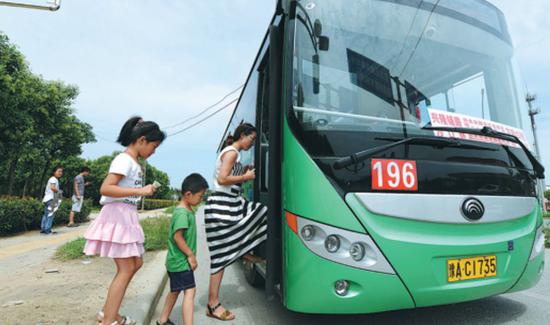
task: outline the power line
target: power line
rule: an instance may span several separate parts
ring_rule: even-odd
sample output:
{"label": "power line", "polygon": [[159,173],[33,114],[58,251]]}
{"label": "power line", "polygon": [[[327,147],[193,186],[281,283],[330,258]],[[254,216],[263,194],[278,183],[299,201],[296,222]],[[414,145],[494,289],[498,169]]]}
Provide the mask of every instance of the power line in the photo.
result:
{"label": "power line", "polygon": [[417,19],[418,15],[420,11],[420,7],[423,5],[424,1],[422,1],[424,0],[420,1],[410,25],[407,33],[404,39],[403,40],[403,44],[400,51],[398,55],[394,57],[394,61],[390,70],[391,71],[395,68],[398,63],[399,58],[400,58],[404,51],[407,43],[407,40],[411,34],[413,30],[413,27]]}
{"label": "power line", "polygon": [[118,143],[105,137],[101,136],[94,132],[95,137],[101,140],[112,143],[117,144],[118,144]]}
{"label": "power line", "polygon": [[166,127],[163,129],[169,129],[186,123],[200,116],[224,101],[225,100],[230,96],[239,90],[244,86],[244,84],[239,86],[239,87],[228,93],[222,98],[215,103],[207,107],[197,114],[182,121],[172,125]]}
{"label": "power line", "polygon": [[399,73],[399,77],[401,77],[410,63],[422,39],[431,19],[434,12],[436,8],[442,0],[437,0],[437,1],[433,6],[431,10],[425,25],[420,35],[416,44],[409,57],[400,74]]}
{"label": "power line", "polygon": [[170,137],[181,133],[194,127],[207,120],[218,113],[230,106],[232,104],[238,101],[238,98],[234,99],[228,103],[204,118],[180,130],[168,135],[168,137]]}

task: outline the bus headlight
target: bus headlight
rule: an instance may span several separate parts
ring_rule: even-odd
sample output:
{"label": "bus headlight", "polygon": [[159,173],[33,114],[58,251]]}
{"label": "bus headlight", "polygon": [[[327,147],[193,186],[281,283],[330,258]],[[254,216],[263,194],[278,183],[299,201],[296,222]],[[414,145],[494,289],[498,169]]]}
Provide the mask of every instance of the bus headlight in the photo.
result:
{"label": "bus headlight", "polygon": [[313,239],[315,235],[315,231],[314,227],[310,225],[307,225],[303,227],[301,231],[302,238],[307,241],[309,241]]}
{"label": "bus headlight", "polygon": [[[374,241],[368,234],[339,228],[294,215],[295,220],[293,229],[288,222],[290,229],[309,250],[321,258],[344,265],[360,269],[389,274],[396,274],[392,267]],[[351,287],[353,287],[352,280],[346,280]],[[291,213],[287,211],[287,219]],[[335,281],[332,285],[336,285]]]}
{"label": "bus headlight", "polygon": [[360,261],[364,258],[365,254],[365,248],[362,243],[354,242],[350,247],[349,252],[354,261]]}
{"label": "bus headlight", "polygon": [[340,247],[340,239],[335,235],[329,235],[325,240],[325,247],[327,251],[331,253],[335,253]]}

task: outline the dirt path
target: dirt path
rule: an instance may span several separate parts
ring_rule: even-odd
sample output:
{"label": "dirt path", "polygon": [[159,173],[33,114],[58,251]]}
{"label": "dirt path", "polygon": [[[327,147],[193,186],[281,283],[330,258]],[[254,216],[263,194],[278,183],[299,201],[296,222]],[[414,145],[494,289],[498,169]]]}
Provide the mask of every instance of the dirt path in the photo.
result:
{"label": "dirt path", "polygon": [[[108,286],[116,269],[111,259],[99,258],[82,259],[66,262],[61,262],[53,259],[56,248],[66,242],[82,236],[88,225],[83,223],[80,227],[74,228],[59,227],[55,229],[59,234],[48,236],[42,235],[35,231],[16,236],[0,239],[0,306],[1,324],[19,324],[23,325],[46,324],[94,324],[94,314],[102,307]],[[164,210],[155,210],[139,214],[141,219],[159,215]],[[137,289],[130,286],[126,295],[137,294]],[[144,257],[145,263],[157,253],[147,253]],[[96,213],[90,217],[96,218]],[[55,271],[50,274],[46,271]]]}

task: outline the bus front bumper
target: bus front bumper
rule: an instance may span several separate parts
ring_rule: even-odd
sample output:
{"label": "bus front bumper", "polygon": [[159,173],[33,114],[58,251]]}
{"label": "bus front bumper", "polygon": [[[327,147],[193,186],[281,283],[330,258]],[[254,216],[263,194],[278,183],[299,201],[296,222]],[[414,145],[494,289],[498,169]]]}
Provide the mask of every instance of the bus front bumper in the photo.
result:
{"label": "bus front bumper", "polygon": [[[414,303],[409,293],[397,275],[369,271],[339,264],[321,257],[309,250],[302,242],[298,235],[285,226],[285,238],[286,246],[284,262],[285,274],[283,294],[285,306],[291,310],[305,313],[348,314],[371,313],[392,310],[414,308]],[[350,285],[345,295],[337,294],[335,288],[337,281],[345,281]]]}

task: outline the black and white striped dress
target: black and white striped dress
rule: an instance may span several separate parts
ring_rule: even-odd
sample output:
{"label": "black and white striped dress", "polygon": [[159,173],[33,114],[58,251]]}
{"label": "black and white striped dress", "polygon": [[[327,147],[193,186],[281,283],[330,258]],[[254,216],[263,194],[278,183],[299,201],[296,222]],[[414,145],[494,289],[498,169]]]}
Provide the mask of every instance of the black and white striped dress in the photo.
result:
{"label": "black and white striped dress", "polygon": [[232,149],[238,153],[238,157],[230,175],[236,176],[244,174],[244,169],[240,161],[240,155],[237,149],[230,145],[221,151],[217,159],[214,180],[213,192],[208,198],[205,205],[205,217],[206,233],[211,262],[211,275],[219,272],[258,245],[267,239],[267,207],[257,202],[249,202],[240,196],[241,190],[240,184],[236,185],[224,186],[218,184],[217,179],[221,165],[221,156]]}

